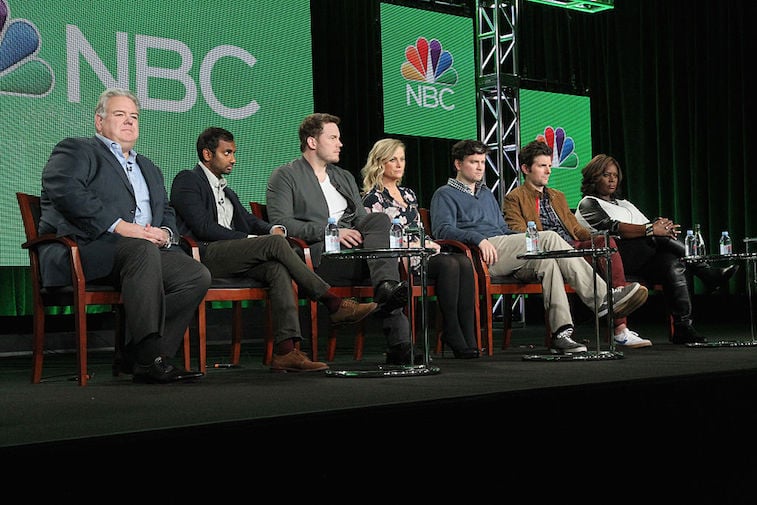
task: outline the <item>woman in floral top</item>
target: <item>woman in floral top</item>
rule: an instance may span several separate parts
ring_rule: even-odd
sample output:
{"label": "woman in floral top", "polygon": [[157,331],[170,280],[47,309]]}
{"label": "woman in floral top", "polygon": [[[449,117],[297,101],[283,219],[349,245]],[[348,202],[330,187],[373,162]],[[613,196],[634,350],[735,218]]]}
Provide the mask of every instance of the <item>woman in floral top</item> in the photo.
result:
{"label": "woman in floral top", "polygon": [[[462,359],[476,358],[480,355],[475,336],[475,298],[473,267],[469,259],[463,254],[441,253],[430,257],[428,263],[428,276],[436,286],[437,297],[443,320],[443,334],[442,339],[452,350],[455,357]],[[404,227],[411,223],[420,224],[417,199],[413,190],[400,185],[405,169],[405,145],[397,139],[388,138],[377,141],[369,153],[366,163],[361,172],[363,176],[363,204],[368,212],[384,212],[391,218],[398,218]],[[425,246],[440,251],[440,245],[427,238]],[[409,245],[416,247],[420,246],[417,236],[416,242]]]}

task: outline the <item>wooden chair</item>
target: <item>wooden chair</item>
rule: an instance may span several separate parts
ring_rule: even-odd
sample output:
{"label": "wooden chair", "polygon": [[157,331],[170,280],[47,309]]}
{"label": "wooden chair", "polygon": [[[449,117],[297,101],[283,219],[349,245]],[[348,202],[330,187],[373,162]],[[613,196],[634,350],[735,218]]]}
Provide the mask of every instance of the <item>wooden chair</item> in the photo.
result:
{"label": "wooden chair", "polygon": [[[120,291],[113,286],[94,284],[87,284],[82,266],[77,243],[68,237],[58,237],[54,234],[39,235],[38,226],[41,213],[39,196],[18,192],[16,194],[27,241],[21,246],[29,252],[32,285],[33,305],[32,384],[41,383],[44,355],[46,310],[50,307],[71,307],[75,322],[77,363],[78,369],[77,381],[80,386],[85,386],[90,376],[87,370],[87,307],[95,305],[110,305],[115,315],[114,342],[115,349],[112,370],[112,376],[120,376],[125,334],[123,303]],[[51,288],[42,285],[39,255],[40,245],[59,243],[68,249],[72,276],[71,285]],[[189,328],[185,333],[183,348],[184,367],[189,369]]]}
{"label": "wooden chair", "polygon": [[[242,337],[244,333],[243,324],[243,303],[257,301],[264,303],[266,313],[263,364],[270,365],[273,353],[273,342],[271,322],[273,316],[268,298],[268,286],[260,281],[244,277],[238,277],[220,278],[214,277],[203,301],[198,307],[196,314],[196,321],[198,336],[198,370],[205,373],[207,369],[207,304],[215,302],[230,302],[232,308],[231,347],[229,364],[233,366],[238,365],[240,361]],[[200,261],[199,248],[195,240],[189,237],[182,236],[183,245],[197,261]]]}
{"label": "wooden chair", "polygon": [[[41,382],[44,356],[46,308],[51,307],[71,307],[75,322],[78,375],[78,383],[81,387],[86,385],[90,375],[87,369],[87,307],[91,305],[111,305],[116,315],[115,340],[118,355],[120,342],[123,342],[123,325],[121,292],[113,286],[95,285],[87,284],[82,267],[77,242],[67,237],[58,237],[53,234],[39,235],[38,228],[41,212],[39,196],[16,192],[26,238],[22,246],[29,253],[32,286],[33,314],[32,373],[31,383],[37,384]],[[46,288],[42,284],[39,256],[40,245],[59,243],[68,249],[72,274],[71,285],[57,288]],[[120,364],[115,358],[113,374],[118,375]]]}

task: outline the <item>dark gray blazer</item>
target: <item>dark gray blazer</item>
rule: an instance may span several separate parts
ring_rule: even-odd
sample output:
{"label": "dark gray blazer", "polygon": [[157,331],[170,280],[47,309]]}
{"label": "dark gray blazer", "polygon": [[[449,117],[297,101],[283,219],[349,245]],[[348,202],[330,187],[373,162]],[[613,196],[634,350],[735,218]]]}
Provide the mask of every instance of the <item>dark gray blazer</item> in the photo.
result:
{"label": "dark gray blazer", "polygon": [[[108,232],[108,228],[119,218],[129,222],[135,221],[136,201],[133,189],[121,165],[114,154],[95,136],[87,138],[66,138],[55,146],[42,172],[40,233],[54,233],[60,236],[69,236],[77,242],[80,248],[82,262],[87,280],[99,279],[112,273],[116,242],[119,236]],[[174,211],[170,206],[162,172],[152,161],[141,155],[137,155],[137,161],[149,188],[152,214],[152,226],[170,228],[176,241],[179,237]],[[43,282],[46,286],[70,285],[70,270],[68,254],[63,246],[55,244],[44,248],[40,253]]]}

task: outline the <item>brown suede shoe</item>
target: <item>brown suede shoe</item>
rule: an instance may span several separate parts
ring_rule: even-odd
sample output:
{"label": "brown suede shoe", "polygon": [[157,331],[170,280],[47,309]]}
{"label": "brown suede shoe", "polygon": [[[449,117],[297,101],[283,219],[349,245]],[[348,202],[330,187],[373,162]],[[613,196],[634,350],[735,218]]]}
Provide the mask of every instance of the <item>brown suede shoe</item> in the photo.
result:
{"label": "brown suede shoe", "polygon": [[332,324],[346,324],[359,322],[378,309],[378,304],[374,302],[368,303],[358,303],[355,299],[345,298],[342,301],[338,310],[329,316]]}
{"label": "brown suede shoe", "polygon": [[306,372],[321,371],[329,369],[328,364],[321,362],[314,362],[309,359],[307,355],[296,349],[285,355],[280,355],[274,354],[271,363],[271,371],[282,372]]}

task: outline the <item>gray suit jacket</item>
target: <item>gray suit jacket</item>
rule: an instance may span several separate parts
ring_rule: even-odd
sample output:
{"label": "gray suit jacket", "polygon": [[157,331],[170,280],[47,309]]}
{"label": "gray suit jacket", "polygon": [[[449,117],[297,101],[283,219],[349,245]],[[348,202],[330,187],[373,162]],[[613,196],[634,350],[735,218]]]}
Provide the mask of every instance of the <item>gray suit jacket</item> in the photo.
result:
{"label": "gray suit jacket", "polygon": [[[40,233],[54,233],[60,236],[69,236],[78,243],[87,281],[104,277],[112,272],[117,234],[108,233],[108,228],[119,218],[129,222],[135,221],[136,203],[133,189],[119,162],[110,150],[95,136],[87,138],[66,138],[55,146],[42,173]],[[176,241],[179,237],[174,211],[170,206],[162,172],[152,161],[141,155],[137,155],[137,160],[149,189],[152,215],[152,226],[170,228]],[[70,271],[69,260],[65,247],[55,244],[41,250],[40,255],[43,283],[47,286],[70,285]]]}

